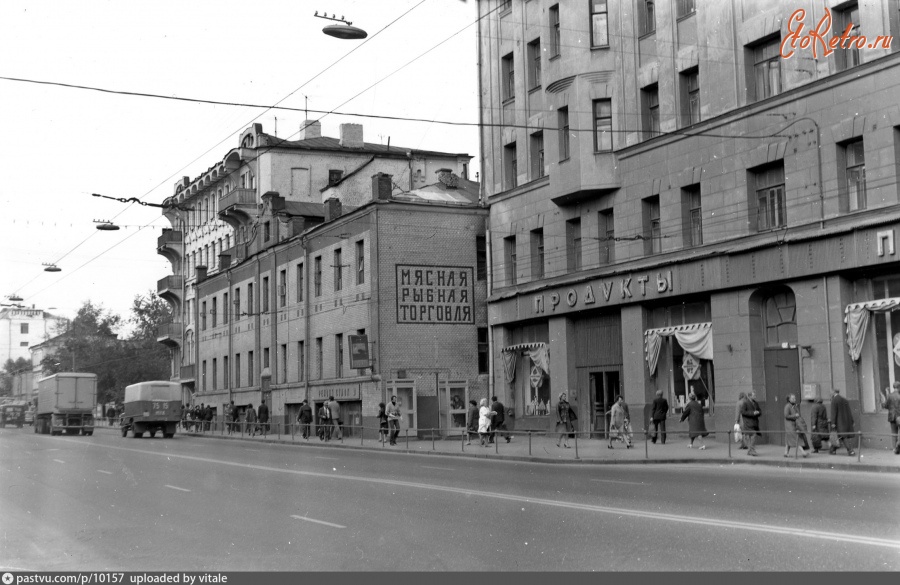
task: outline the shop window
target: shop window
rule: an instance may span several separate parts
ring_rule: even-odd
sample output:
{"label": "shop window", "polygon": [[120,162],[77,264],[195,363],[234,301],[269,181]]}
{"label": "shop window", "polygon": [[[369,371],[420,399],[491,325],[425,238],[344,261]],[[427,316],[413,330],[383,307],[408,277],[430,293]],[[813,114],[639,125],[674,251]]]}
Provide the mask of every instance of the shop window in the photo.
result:
{"label": "shop window", "polygon": [[454,381],[446,382],[442,380],[439,385],[441,405],[441,413],[447,413],[443,415],[444,419],[441,423],[442,428],[462,430],[467,426],[466,422],[468,407],[468,383],[465,381]]}
{"label": "shop window", "polygon": [[401,415],[400,426],[401,435],[408,429],[413,432],[417,427],[417,416],[416,385],[414,380],[392,380],[386,382],[387,394],[388,400],[386,401],[389,405],[391,396],[396,396]]}
{"label": "shop window", "polygon": [[[885,313],[871,312],[870,322],[857,368],[860,392],[860,403],[862,411],[868,413],[883,412],[881,405],[885,393],[890,391],[894,382],[900,381],[900,364],[893,349],[900,344],[900,311],[890,311]],[[871,300],[900,297],[900,278],[890,277],[872,280]],[[871,299],[863,297],[860,301]]]}
{"label": "shop window", "polygon": [[699,366],[689,379],[685,367],[685,353],[674,337],[670,337],[668,342],[672,348],[673,378],[671,392],[672,402],[677,412],[681,412],[689,400],[689,394],[693,392],[706,413],[714,415],[716,398],[715,390],[713,362],[709,360],[693,358],[699,362]]}

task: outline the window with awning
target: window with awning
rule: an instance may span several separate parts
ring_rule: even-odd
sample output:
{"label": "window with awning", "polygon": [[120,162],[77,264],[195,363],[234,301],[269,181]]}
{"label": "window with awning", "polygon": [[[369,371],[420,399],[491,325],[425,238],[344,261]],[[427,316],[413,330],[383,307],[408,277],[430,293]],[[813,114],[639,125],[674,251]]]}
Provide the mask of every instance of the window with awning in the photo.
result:
{"label": "window with awning", "polygon": [[512,385],[516,378],[516,371],[519,355],[526,355],[530,358],[532,365],[529,371],[529,375],[524,382],[528,389],[525,405],[525,412],[526,416],[539,415],[548,415],[550,410],[549,369],[549,346],[544,342],[530,342],[512,345],[502,348],[501,355],[503,360],[505,380]]}
{"label": "window with awning", "polygon": [[704,408],[710,408],[715,401],[712,361],[713,357],[711,322],[701,322],[646,330],[644,334],[645,357],[651,376],[656,375],[659,358],[664,339],[673,339],[678,343],[671,347],[672,379],[668,381],[671,403],[676,412],[687,403],[689,391],[693,389]]}

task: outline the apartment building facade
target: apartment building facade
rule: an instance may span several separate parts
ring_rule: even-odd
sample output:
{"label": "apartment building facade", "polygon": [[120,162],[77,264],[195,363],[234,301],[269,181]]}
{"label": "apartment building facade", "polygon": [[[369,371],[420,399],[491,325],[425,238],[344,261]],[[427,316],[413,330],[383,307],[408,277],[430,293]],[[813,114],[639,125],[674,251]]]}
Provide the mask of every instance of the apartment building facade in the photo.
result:
{"label": "apartment building facade", "polygon": [[[183,322],[159,340],[176,348],[173,370],[184,386],[186,400],[213,405],[219,415],[232,399],[240,410],[265,398],[276,422],[295,422],[303,398],[316,404],[333,395],[342,405],[345,424],[376,426],[378,403],[397,393],[405,409],[404,428],[452,428],[465,419],[448,407],[462,397],[487,394],[487,345],[477,343],[486,329],[486,258],[482,255],[487,211],[479,202],[478,185],[466,179],[470,156],[363,143],[360,125],[343,125],[341,139],[320,137],[316,124],[309,124],[298,142],[277,144],[256,125],[241,135],[241,146],[211,170],[216,176],[178,183],[168,214],[174,227],[162,235],[160,253],[172,255],[174,275],[182,274],[181,293],[159,288],[181,313]],[[194,238],[216,233],[214,227],[193,225],[200,208],[216,210],[232,238],[209,252]],[[234,187],[236,178],[247,175],[242,187]],[[218,200],[217,206],[205,203],[206,196]]]}
{"label": "apartment building facade", "polygon": [[[900,38],[874,46],[876,37],[897,36],[900,14],[897,2],[738,1],[702,3],[689,0],[569,1],[481,2],[480,49],[485,192],[491,208],[490,239],[493,285],[488,295],[496,389],[513,405],[520,428],[552,428],[559,392],[567,391],[579,414],[581,430],[606,433],[611,402],[622,393],[639,427],[647,424],[649,404],[661,389],[677,417],[692,390],[704,404],[711,428],[730,429],[739,392],[755,391],[764,410],[764,429],[782,430],[784,401],[791,392],[808,403],[839,388],[851,402],[860,428],[874,444],[889,445],[889,427],[880,400],[883,389],[900,377],[900,358],[895,358],[900,320],[891,310],[900,291],[895,241],[900,227],[900,110],[895,97],[900,86]],[[819,27],[828,9],[827,35],[865,35],[873,45],[814,54],[808,44],[786,59],[793,31]]]}

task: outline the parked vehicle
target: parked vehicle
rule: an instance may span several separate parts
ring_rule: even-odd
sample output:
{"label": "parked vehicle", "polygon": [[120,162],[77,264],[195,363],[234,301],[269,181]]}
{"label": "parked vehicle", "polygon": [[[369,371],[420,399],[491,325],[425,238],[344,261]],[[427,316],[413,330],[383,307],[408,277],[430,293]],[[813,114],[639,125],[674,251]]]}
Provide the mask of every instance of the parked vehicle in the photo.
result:
{"label": "parked vehicle", "polygon": [[62,433],[92,435],[94,430],[93,410],[96,403],[97,375],[88,373],[75,373],[63,372],[41,379],[38,383],[38,404],[35,413],[35,433],[56,435]]}
{"label": "parked vehicle", "polygon": [[155,437],[157,432],[162,432],[164,438],[171,438],[175,435],[176,429],[182,418],[182,406],[181,401],[182,391],[180,383],[165,381],[150,381],[127,386],[125,390],[124,411],[121,417],[121,431],[124,438],[130,429],[134,438],[141,438],[145,432],[149,432],[150,437]]}
{"label": "parked vehicle", "polygon": [[0,425],[4,428],[8,425],[14,425],[18,428],[22,428],[25,422],[26,403],[22,402],[10,402],[0,406]]}

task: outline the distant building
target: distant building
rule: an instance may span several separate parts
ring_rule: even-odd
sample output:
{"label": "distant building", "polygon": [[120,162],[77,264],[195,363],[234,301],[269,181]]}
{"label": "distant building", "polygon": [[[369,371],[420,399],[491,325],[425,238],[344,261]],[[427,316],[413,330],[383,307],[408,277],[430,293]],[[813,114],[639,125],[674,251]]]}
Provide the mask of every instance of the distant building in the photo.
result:
{"label": "distant building", "polygon": [[60,318],[40,309],[22,307],[20,306],[0,309],[0,365],[4,364],[8,359],[30,358],[29,347],[43,341],[56,334]]}
{"label": "distant building", "polygon": [[[241,135],[241,145],[201,179],[179,183],[167,215],[174,227],[160,238],[160,251],[172,260],[175,274],[160,282],[160,294],[174,305],[183,319],[159,338],[175,352],[173,375],[183,383],[186,399],[213,405],[220,415],[222,406],[232,400],[240,407],[266,398],[276,422],[294,421],[303,398],[315,403],[333,395],[342,405],[345,424],[376,426],[377,403],[398,394],[406,412],[405,429],[463,427],[465,412],[455,407],[468,396],[486,397],[488,378],[485,233],[486,209],[479,204],[478,185],[466,179],[470,156],[364,143],[360,125],[341,125],[341,139],[320,137],[317,122],[305,127],[301,140],[289,142],[264,134],[257,124]],[[224,236],[214,255],[203,238]],[[198,214],[198,208],[218,210],[216,221],[205,212]],[[369,360],[362,365],[351,361],[367,352]],[[363,335],[362,344],[350,342]]]}
{"label": "distant building", "polygon": [[[492,283],[489,300],[496,391],[514,411],[517,428],[552,429],[559,393],[568,392],[581,430],[606,434],[610,405],[622,393],[640,427],[657,390],[662,390],[677,416],[693,388],[707,410],[711,428],[730,428],[739,392],[755,390],[762,408],[764,430],[782,431],[786,395],[828,400],[836,387],[849,399],[864,433],[890,433],[880,399],[881,390],[900,378],[900,312],[900,255],[900,163],[900,13],[896,2],[697,2],[690,0],[612,2],[480,1],[479,41],[485,162],[482,175],[490,216]],[[782,58],[782,40],[798,27],[796,8],[803,7],[807,34],[830,8],[832,28],[827,35],[893,36],[893,42],[816,54],[798,42],[792,58]]]}

